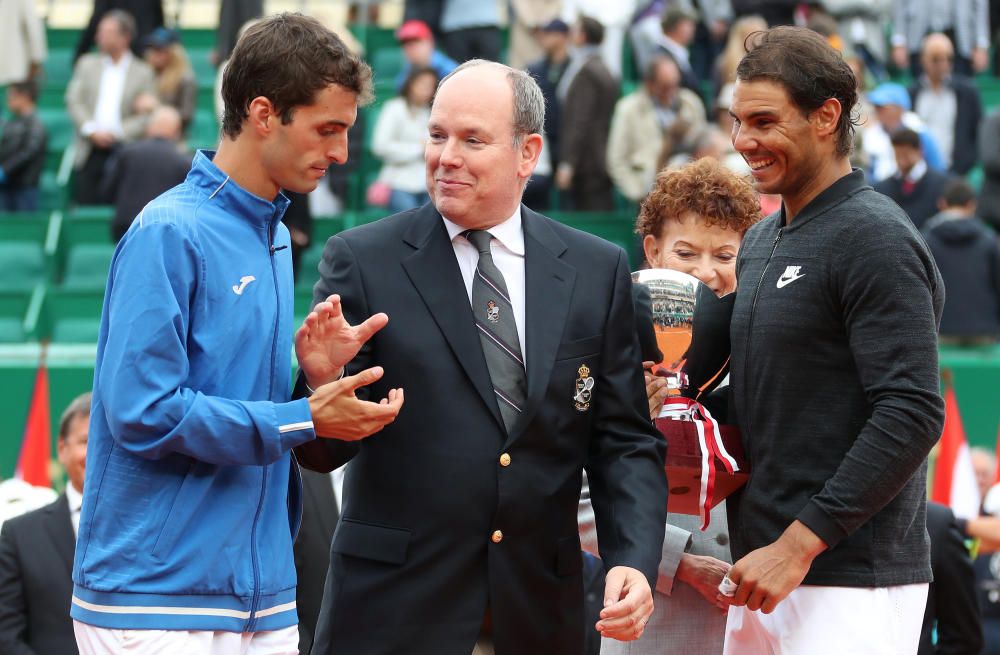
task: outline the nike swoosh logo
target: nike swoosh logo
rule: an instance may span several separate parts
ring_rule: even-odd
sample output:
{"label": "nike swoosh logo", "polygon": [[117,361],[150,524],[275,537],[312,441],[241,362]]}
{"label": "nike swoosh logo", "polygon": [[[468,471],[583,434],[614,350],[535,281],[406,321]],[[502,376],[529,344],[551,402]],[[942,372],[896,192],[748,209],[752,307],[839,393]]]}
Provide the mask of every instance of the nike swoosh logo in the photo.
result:
{"label": "nike swoosh logo", "polygon": [[255,276],[244,276],[240,278],[240,285],[232,285],[232,291],[237,295],[241,295],[248,284],[256,280]]}
{"label": "nike swoosh logo", "polygon": [[805,274],[801,274],[793,277],[783,277],[778,280],[776,284],[777,288],[781,289],[795,281],[805,276]]}

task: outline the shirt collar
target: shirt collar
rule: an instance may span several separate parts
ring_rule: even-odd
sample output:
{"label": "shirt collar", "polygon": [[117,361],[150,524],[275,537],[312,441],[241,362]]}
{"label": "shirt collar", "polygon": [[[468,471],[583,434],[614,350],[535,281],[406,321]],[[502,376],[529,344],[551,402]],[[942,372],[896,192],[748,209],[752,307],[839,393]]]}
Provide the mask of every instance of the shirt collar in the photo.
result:
{"label": "shirt collar", "polygon": [[914,183],[919,182],[926,173],[928,168],[925,160],[920,159],[913,167],[907,175],[903,176],[903,179]]}
{"label": "shirt collar", "polygon": [[[508,250],[519,256],[523,257],[525,252],[524,237],[522,228],[521,209],[519,205],[511,216],[501,223],[486,230]],[[450,240],[454,241],[456,237],[460,235],[468,229],[458,225],[442,215]]]}
{"label": "shirt collar", "polygon": [[209,194],[209,201],[217,202],[227,209],[237,210],[237,214],[261,225],[269,225],[271,221],[282,217],[290,202],[284,194],[279,192],[273,202],[264,199],[242,188],[213,163],[215,152],[208,150],[199,150],[195,156],[188,176],[187,181],[204,190]]}
{"label": "shirt collar", "polygon": [[116,64],[109,55],[103,55],[103,60],[105,65],[123,69],[127,69],[133,58],[133,56],[130,50],[126,50],[119,59]]}
{"label": "shirt collar", "polygon": [[786,224],[786,216],[784,202],[779,212],[779,220],[785,231],[799,229],[803,224],[816,217],[863,189],[870,188],[865,179],[864,171],[858,168],[853,168],[851,173],[845,175],[836,181],[819,194],[801,210],[790,224]]}
{"label": "shirt collar", "polygon": [[78,491],[71,482],[67,481],[65,492],[67,499],[70,513],[79,512],[82,506],[83,497],[82,492]]}

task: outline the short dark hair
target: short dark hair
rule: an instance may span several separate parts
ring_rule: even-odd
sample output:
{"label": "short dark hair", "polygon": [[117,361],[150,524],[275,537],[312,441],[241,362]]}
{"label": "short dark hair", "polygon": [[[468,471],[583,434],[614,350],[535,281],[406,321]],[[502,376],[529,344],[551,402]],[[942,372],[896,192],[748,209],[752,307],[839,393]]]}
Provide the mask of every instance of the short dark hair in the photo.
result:
{"label": "short dark hair", "polygon": [[92,395],[90,391],[79,395],[70,402],[61,415],[58,426],[58,441],[65,441],[68,435],[70,424],[74,419],[80,416],[89,416],[91,412],[91,405]]}
{"label": "short dark hair", "polygon": [[603,42],[605,29],[602,23],[596,19],[585,15],[580,15],[579,20],[580,27],[583,34],[585,43],[589,45],[599,45]]}
{"label": "short dark hair", "polygon": [[14,91],[22,95],[29,97],[33,103],[36,103],[39,95],[39,88],[37,82],[32,79],[14,82],[9,85],[9,90]]}
{"label": "short dark hair", "polygon": [[890,136],[890,141],[893,146],[904,146],[919,150],[922,149],[922,145],[920,135],[915,131],[909,128],[903,127],[894,131]]}
{"label": "short dark hair", "polygon": [[121,32],[127,36],[130,42],[134,39],[137,33],[136,21],[130,12],[120,9],[113,9],[106,12],[101,16],[101,20],[108,18],[115,20]]}
{"label": "short dark hair", "polygon": [[408,98],[411,89],[417,78],[423,75],[428,74],[433,76],[435,87],[440,80],[437,73],[433,68],[426,66],[412,66],[406,75],[399,91],[399,96],[405,99]]}
{"label": "short dark hair", "polygon": [[857,83],[854,73],[841,54],[817,33],[807,28],[781,26],[750,34],[744,44],[747,52],[738,65],[736,72],[737,79],[742,81],[767,80],[780,84],[785,88],[792,100],[804,114],[809,115],[831,98],[839,101],[842,111],[837,127],[837,154],[844,156],[849,155],[853,146],[855,126],[857,122],[856,106],[858,98]]}
{"label": "short dark hair", "polygon": [[945,184],[942,194],[941,199],[946,207],[964,207],[976,200],[976,195],[975,191],[969,183],[961,178],[954,178]]}
{"label": "short dark hair", "polygon": [[661,18],[661,28],[664,33],[668,33],[674,30],[677,26],[686,21],[697,22],[697,15],[682,7],[670,6],[663,12]]}
{"label": "short dark hair", "polygon": [[241,133],[243,123],[249,115],[249,107],[254,98],[265,97],[270,100],[283,124],[291,123],[293,108],[313,102],[317,93],[332,84],[337,84],[357,94],[360,106],[369,103],[373,98],[371,69],[365,62],[349,51],[341,39],[315,19],[298,13],[282,13],[264,19],[249,27],[237,42],[223,76],[222,91],[225,106],[222,129],[226,136],[234,138]]}

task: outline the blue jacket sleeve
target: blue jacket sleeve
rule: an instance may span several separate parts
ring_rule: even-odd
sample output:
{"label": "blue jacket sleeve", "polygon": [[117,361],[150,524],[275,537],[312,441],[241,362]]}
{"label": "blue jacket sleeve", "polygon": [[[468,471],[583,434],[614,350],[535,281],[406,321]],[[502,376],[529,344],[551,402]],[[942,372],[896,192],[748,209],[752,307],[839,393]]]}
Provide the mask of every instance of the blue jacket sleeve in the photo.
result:
{"label": "blue jacket sleeve", "polygon": [[95,382],[113,438],[119,446],[139,456],[157,460],[177,452],[208,463],[220,465],[263,465],[276,461],[289,449],[315,438],[307,399],[284,403],[239,400],[208,395],[184,386],[190,374],[187,344],[191,307],[196,297],[204,263],[197,246],[172,223],[150,223],[134,231],[120,247],[113,261],[102,329],[103,343]]}

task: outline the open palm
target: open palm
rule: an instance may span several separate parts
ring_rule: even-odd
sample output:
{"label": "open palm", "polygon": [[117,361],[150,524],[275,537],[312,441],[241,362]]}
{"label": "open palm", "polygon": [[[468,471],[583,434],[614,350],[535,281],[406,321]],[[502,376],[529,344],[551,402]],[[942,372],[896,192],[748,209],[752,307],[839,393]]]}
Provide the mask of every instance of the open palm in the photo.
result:
{"label": "open palm", "polygon": [[335,294],[315,306],[296,333],[295,346],[299,366],[311,387],[315,388],[334,380],[340,376],[344,366],[356,356],[362,346],[379,330],[387,324],[389,318],[383,313],[375,314],[357,326],[350,325],[343,314],[339,295]]}

